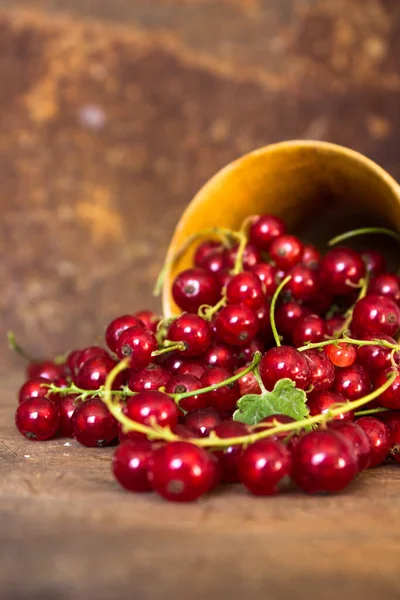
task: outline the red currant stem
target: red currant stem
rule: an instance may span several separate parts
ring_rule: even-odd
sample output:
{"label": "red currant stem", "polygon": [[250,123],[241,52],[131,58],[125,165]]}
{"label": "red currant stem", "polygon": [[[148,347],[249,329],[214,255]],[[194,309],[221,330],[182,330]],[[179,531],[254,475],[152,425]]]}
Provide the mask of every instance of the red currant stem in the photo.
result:
{"label": "red currant stem", "polygon": [[281,346],[281,338],[278,333],[276,326],[275,317],[275,308],[278,297],[282,290],[292,278],[291,276],[287,276],[279,285],[274,293],[271,301],[270,310],[270,321],[274,339],[277,347]]}
{"label": "red currant stem", "polygon": [[367,293],[369,282],[369,277],[367,274],[364,278],[359,281],[358,285],[362,284],[361,285],[359,294],[356,301],[348,310],[345,315],[346,318],[341,329],[337,331],[336,337],[340,337],[344,332],[348,330],[352,320],[355,304],[363,298],[364,298]]}
{"label": "red currant stem", "polygon": [[23,358],[28,361],[36,363],[40,363],[43,359],[38,358],[33,356],[28,353],[20,346],[16,340],[14,332],[10,331],[7,334],[8,343],[11,350],[15,351],[18,354]]}
{"label": "red currant stem", "polygon": [[332,340],[329,340],[321,342],[312,343],[308,343],[303,346],[297,348],[298,351],[302,352],[306,350],[311,349],[321,348],[325,346],[332,345],[338,346],[338,344],[343,343],[347,343],[356,345],[360,347],[363,346],[371,346],[375,345],[388,348],[396,351],[400,351],[400,345],[390,343],[385,340],[380,339],[372,340],[361,340],[353,339],[343,334],[343,337]]}
{"label": "red currant stem", "polygon": [[331,239],[328,243],[329,246],[333,246],[346,240],[360,235],[369,234],[381,234],[386,235],[395,239],[400,243],[400,234],[393,230],[381,227],[366,227],[361,229],[352,230],[337,236]]}
{"label": "red currant stem", "polygon": [[383,407],[379,407],[381,408],[376,408],[364,410],[359,411],[355,412],[355,416],[359,417],[362,416],[370,415],[380,413],[386,412],[390,412],[390,409],[385,408]]}
{"label": "red currant stem", "polygon": [[165,281],[166,276],[172,267],[181,257],[193,243],[202,238],[209,236],[219,237],[224,245],[230,247],[230,240],[233,239],[240,241],[241,238],[239,232],[233,231],[226,228],[216,227],[210,227],[202,230],[188,237],[186,241],[173,257],[165,262],[157,278],[155,286],[153,291],[153,295],[158,296],[160,295]]}
{"label": "red currant stem", "polygon": [[395,358],[395,354],[398,352],[394,349],[393,349],[390,354],[390,358],[391,364],[395,369],[398,368],[398,363],[397,365]]}
{"label": "red currant stem", "polygon": [[251,216],[245,219],[242,224],[239,232],[240,240],[236,256],[234,267],[232,271],[231,270],[232,275],[237,275],[243,271],[243,257],[247,242],[248,242],[248,230],[250,225],[253,221],[255,217]]}
{"label": "red currant stem", "polygon": [[260,375],[259,372],[258,366],[256,366],[253,373],[261,390],[262,395],[263,394],[267,394],[268,392],[265,387],[262,380]]}
{"label": "red currant stem", "polygon": [[[52,383],[46,384],[42,383],[41,386],[49,388],[50,393],[56,393],[62,395],[77,395],[80,400],[84,401],[89,398],[96,397],[102,397],[104,393],[104,386],[100,386],[98,389],[92,390],[88,390],[77,387],[73,382],[67,387],[59,387]],[[111,390],[111,394],[120,395],[124,397],[132,396],[137,394],[137,392],[133,392],[125,385],[122,390]]]}
{"label": "red currant stem", "polygon": [[163,344],[164,342],[165,347],[152,352],[151,356],[154,357],[173,351],[177,350],[180,351],[185,351],[187,347],[185,343],[183,342],[173,342],[169,340],[164,340]]}
{"label": "red currant stem", "polygon": [[212,317],[216,313],[222,308],[226,306],[227,300],[224,293],[218,303],[213,306],[207,305],[201,305],[198,310],[198,315],[207,321],[211,321]]}

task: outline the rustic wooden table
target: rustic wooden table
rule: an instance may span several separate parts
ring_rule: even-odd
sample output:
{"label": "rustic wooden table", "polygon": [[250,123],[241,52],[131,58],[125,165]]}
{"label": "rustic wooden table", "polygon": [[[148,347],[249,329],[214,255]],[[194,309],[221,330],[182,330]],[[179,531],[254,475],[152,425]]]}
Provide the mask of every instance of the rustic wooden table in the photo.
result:
{"label": "rustic wooden table", "polygon": [[266,499],[250,497],[238,486],[223,489],[198,503],[186,505],[168,503],[151,494],[132,495],[119,488],[110,475],[111,449],[87,449],[66,438],[38,444],[25,440],[14,429],[15,392],[20,381],[20,375],[11,375],[2,383],[0,409],[0,600],[135,599],[142,600],[176,598],[196,600],[202,598],[266,599],[323,598],[399,599],[400,589],[400,469],[392,465],[364,473],[346,492],[336,496],[308,497],[297,492]]}

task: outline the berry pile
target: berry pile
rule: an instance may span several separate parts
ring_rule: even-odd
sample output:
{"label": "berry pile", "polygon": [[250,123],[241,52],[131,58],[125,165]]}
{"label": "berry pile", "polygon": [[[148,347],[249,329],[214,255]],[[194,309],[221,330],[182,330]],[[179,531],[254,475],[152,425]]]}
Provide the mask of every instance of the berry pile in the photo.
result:
{"label": "berry pile", "polygon": [[[240,482],[254,495],[270,495],[292,482],[305,493],[339,492],[361,471],[390,459],[400,461],[400,346],[396,338],[400,327],[400,277],[387,271],[385,257],[373,249],[362,253],[336,244],[361,233],[385,233],[399,239],[398,233],[378,228],[353,231],[336,238],[325,255],[288,232],[283,220],[271,215],[248,217],[238,232],[216,227],[190,239],[182,252],[194,244],[193,267],[178,274],[172,284],[172,297],[182,313],[167,319],[145,310],[116,318],[106,328],[104,345],[77,349],[53,361],[29,361],[28,379],[20,389],[15,421],[19,432],[30,440],[46,440],[56,436],[72,436],[86,447],[117,445],[111,467],[116,480],[129,491],[142,492],[153,490],[170,501],[194,501],[221,482]],[[21,352],[11,334],[11,346]]]}

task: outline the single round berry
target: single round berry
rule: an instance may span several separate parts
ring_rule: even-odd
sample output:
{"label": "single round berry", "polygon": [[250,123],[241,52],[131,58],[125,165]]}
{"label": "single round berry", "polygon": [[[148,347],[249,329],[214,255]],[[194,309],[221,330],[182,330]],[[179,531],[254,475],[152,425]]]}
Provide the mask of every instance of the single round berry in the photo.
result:
{"label": "single round berry", "polygon": [[115,452],[112,461],[112,471],[115,478],[121,486],[130,491],[137,492],[146,492],[152,490],[152,485],[149,478],[149,468],[152,457],[152,446],[150,442],[146,440],[142,440],[133,442],[128,440],[122,443]]}
{"label": "single round berry", "polygon": [[218,463],[214,457],[206,451],[188,442],[172,442],[153,451],[150,469],[150,478],[154,490],[160,495],[168,500],[182,502],[194,501],[214,487],[218,481]]}
{"label": "single round berry", "polygon": [[347,248],[334,248],[327,253],[322,259],[321,264],[321,277],[324,288],[329,292],[335,295],[348,295],[354,292],[354,286],[357,286],[365,275],[365,265],[360,255],[354,250]]}
{"label": "single round berry", "polygon": [[[237,400],[240,398],[240,389],[237,380],[233,382],[209,392],[205,393],[207,406],[208,406],[220,412],[226,412],[235,408]],[[232,377],[232,373],[225,369],[216,367],[208,369],[202,377],[201,380],[202,387],[214,386]]]}
{"label": "single round berry", "polygon": [[158,349],[158,345],[157,340],[153,332],[143,327],[134,327],[124,330],[119,337],[116,348],[116,354],[121,359],[128,358],[130,359],[129,364],[130,368],[137,370],[144,368],[152,361],[152,353]]}
{"label": "single round berry", "polygon": [[208,322],[196,314],[185,313],[172,322],[168,330],[168,340],[175,342],[182,342],[185,346],[185,350],[179,351],[186,356],[197,356],[206,351],[211,341],[211,330]]}
{"label": "single round berry", "polygon": [[170,373],[163,367],[155,363],[150,363],[145,368],[138,371],[132,371],[129,377],[127,384],[130,390],[137,392],[148,390],[157,390],[161,387],[165,387],[171,377]]}
{"label": "single round berry", "polygon": [[318,272],[309,268],[302,264],[297,264],[287,274],[291,276],[291,280],[286,285],[285,291],[290,292],[292,296],[295,300],[308,301],[316,294],[319,289],[319,276]]}
{"label": "single round berry", "polygon": [[258,250],[265,251],[269,249],[272,242],[277,238],[286,234],[286,225],[281,219],[272,215],[263,215],[255,218],[249,229],[249,237],[250,241]]}
{"label": "single round berry", "polygon": [[[391,352],[393,351],[389,348],[381,346],[378,343],[373,345],[360,346],[357,350],[357,361],[374,377],[380,373],[390,368],[392,365]],[[396,340],[390,336],[380,335],[379,339],[390,343],[396,345]],[[392,358],[396,364],[400,364],[400,353],[395,353]],[[362,340],[373,341],[377,339],[377,336],[371,335],[369,336],[364,336]]]}
{"label": "single round berry", "polygon": [[332,422],[328,423],[328,427],[338,432],[346,438],[351,444],[357,457],[358,465],[358,470],[361,471],[369,467],[371,459],[371,443],[365,431],[355,423],[336,420]]}
{"label": "single round berry", "polygon": [[19,403],[21,403],[32,398],[46,398],[49,394],[49,380],[42,377],[35,377],[25,382],[20,389],[18,395],[18,399]]}
{"label": "single round berry", "polygon": [[116,438],[118,434],[118,423],[101,400],[96,398],[85,401],[77,406],[72,417],[72,421],[73,437],[81,444],[88,447],[102,447],[110,445]]}
{"label": "single round berry", "polygon": [[252,310],[256,310],[262,306],[265,300],[261,282],[257,276],[250,272],[242,272],[232,277],[226,288],[226,296],[228,304],[243,304]]}
{"label": "single round berry", "polygon": [[353,313],[351,326],[353,331],[358,335],[373,335],[378,336],[383,335],[394,336],[400,325],[400,309],[394,301],[387,297],[374,294],[368,294],[357,302],[354,308]]}
{"label": "single round berry", "polygon": [[349,400],[355,400],[363,397],[369,394],[371,389],[371,382],[367,371],[361,366],[361,365],[355,364],[351,366],[338,369],[336,373],[333,390],[342,395]]}
{"label": "single round berry", "polygon": [[[258,249],[252,244],[248,243],[245,247],[243,254],[242,261],[243,267],[245,270],[249,270],[261,261],[261,255]],[[234,268],[236,260],[238,248],[238,245],[235,245],[232,249],[227,252],[226,257],[227,263],[227,267],[231,269]]]}
{"label": "single round berry", "polygon": [[292,466],[291,455],[287,448],[281,443],[277,441],[264,439],[256,442],[249,446],[244,452],[240,460],[239,467],[239,473],[240,479],[247,489],[253,494],[262,496],[274,494],[282,480],[290,475]]}
{"label": "single round berry", "polygon": [[58,385],[62,381],[64,381],[68,370],[67,365],[63,364],[56,364],[50,361],[46,361],[41,363],[31,363],[31,364],[28,370],[28,378],[41,377],[50,381]]}
{"label": "single round berry", "polygon": [[267,299],[272,297],[278,286],[280,281],[278,276],[278,272],[277,268],[273,265],[268,263],[258,263],[251,268],[251,272],[256,275],[262,284],[264,293]]}
{"label": "single round berry", "polygon": [[[145,328],[150,330],[154,333],[156,333],[158,324],[162,318],[152,311],[148,310],[141,310],[134,313],[134,316],[142,323]],[[134,326],[136,325],[131,325]]]}
{"label": "single round berry", "polygon": [[338,334],[342,331],[345,324],[346,318],[341,315],[333,315],[332,317],[328,317],[325,321],[325,325],[327,336],[332,337],[338,337]]}
{"label": "single round berry", "polygon": [[74,378],[79,368],[78,366],[80,357],[81,350],[77,349],[78,350],[72,350],[67,356],[66,362],[69,370],[73,378]]}
{"label": "single round berry", "polygon": [[48,399],[40,397],[33,397],[22,402],[18,407],[15,414],[15,423],[18,430],[22,435],[31,440],[36,441],[42,441],[47,440],[54,436],[57,430],[59,423],[59,408],[54,402]]}
{"label": "single round berry", "polygon": [[[214,453],[219,461],[221,469],[221,479],[222,481],[234,483],[240,481],[239,472],[239,462],[243,452],[243,445],[236,444],[219,450]],[[224,421],[215,428],[214,432],[217,437],[222,438],[229,438],[245,436],[249,434],[249,428],[243,423],[235,421]]]}
{"label": "single round berry", "polygon": [[[76,377],[76,383],[78,387],[87,390],[94,390],[105,384],[106,379],[111,370],[115,367],[116,363],[111,357],[95,357],[86,361],[79,371]],[[120,374],[114,379],[113,389],[118,389],[122,383],[122,375]]]}
{"label": "single round berry", "polygon": [[209,254],[218,249],[221,249],[221,243],[215,240],[206,239],[197,246],[194,256],[194,263],[196,267],[203,267],[203,261]]}
{"label": "single round berry", "polygon": [[219,292],[218,285],[214,276],[210,273],[203,269],[193,268],[181,272],[175,279],[172,286],[172,294],[175,302],[182,310],[195,313],[201,305],[212,305],[217,304]]}
{"label": "single round berry", "polygon": [[359,427],[361,427],[368,437],[371,445],[370,464],[370,468],[378,465],[385,461],[388,455],[391,445],[390,432],[388,427],[381,421],[373,417],[366,416],[359,418],[356,422]]}
{"label": "single round berry", "polygon": [[58,431],[59,435],[66,437],[72,437],[73,431],[72,419],[76,406],[76,396],[72,395],[68,395],[61,397],[58,403],[60,417]]}
{"label": "single round berry", "polygon": [[310,384],[315,391],[322,391],[329,390],[333,385],[335,378],[335,369],[332,363],[326,355],[325,353],[317,349],[310,349],[301,353],[305,356],[309,363],[310,369]]}
{"label": "single round berry", "polygon": [[289,346],[280,346],[267,351],[259,363],[259,372],[262,380],[267,390],[272,390],[277,382],[283,378],[288,378],[294,381],[298,389],[307,389],[310,383],[310,367],[306,358],[299,352],[295,349]]}
{"label": "single round berry", "polygon": [[104,358],[108,359],[111,358],[105,349],[98,346],[89,346],[91,347],[84,348],[80,350],[78,355],[75,360],[76,369],[75,370],[75,374],[79,372],[79,371],[87,361],[93,358]]}
{"label": "single round berry", "polygon": [[295,302],[290,301],[290,302],[285,303],[278,307],[275,314],[275,319],[277,328],[280,334],[287,338],[291,337],[295,326],[298,320],[310,313],[309,309]]}
{"label": "single round berry", "polygon": [[[192,375],[177,375],[170,379],[166,386],[166,393],[171,394],[183,394],[201,389],[203,386],[200,379]],[[179,403],[179,407],[185,411],[189,412],[207,407],[209,405],[205,394],[200,394],[198,395],[194,395],[187,398],[183,398]]]}
{"label": "single round berry", "polygon": [[188,427],[192,431],[195,436],[202,437],[208,437],[222,421],[221,415],[216,411],[212,409],[203,409],[194,411],[185,415],[184,420],[184,425]]}
{"label": "single round berry", "polygon": [[[237,380],[240,390],[240,395],[243,396],[247,394],[261,394],[261,389],[255,376],[252,372],[248,372]],[[243,371],[243,366],[235,371],[235,375]]]}
{"label": "single round berry", "polygon": [[157,364],[161,364],[165,368],[166,368],[172,376],[178,374],[179,368],[183,365],[193,361],[193,359],[189,357],[184,357],[179,353],[175,351],[171,351],[170,353],[162,354],[157,357]]}
{"label": "single round berry", "polygon": [[299,319],[296,324],[293,331],[293,341],[295,346],[298,347],[302,346],[309,342],[315,343],[323,341],[326,335],[325,322],[320,316],[311,314],[312,315],[307,315]]}
{"label": "single round berry", "polygon": [[215,281],[218,281],[218,275],[227,270],[228,263],[227,256],[227,251],[222,248],[218,248],[207,254],[202,260],[201,265],[196,265],[206,272],[215,276]]}
{"label": "single round berry", "polygon": [[344,342],[325,346],[324,350],[326,355],[334,366],[342,368],[352,366],[356,360],[357,356],[357,352],[355,346]]}
{"label": "single round berry", "polygon": [[315,270],[319,269],[321,262],[321,255],[319,251],[315,246],[309,244],[305,244],[303,248],[303,253],[301,263],[310,269]]}
{"label": "single round berry", "polygon": [[292,474],[293,481],[306,493],[338,492],[345,488],[355,477],[358,471],[357,457],[353,448],[346,438],[339,433],[331,430],[325,431],[321,430],[308,433],[300,439],[292,451],[292,459],[293,463]]}
{"label": "single round berry", "polygon": [[177,375],[191,375],[199,379],[200,379],[206,370],[206,365],[199,361],[195,361],[193,358],[192,362],[185,363],[180,366],[177,371]]}
{"label": "single round berry", "polygon": [[270,246],[269,251],[271,258],[276,264],[280,268],[285,270],[289,269],[295,265],[301,260],[304,246],[298,237],[291,235],[283,235],[273,241]]}
{"label": "single round berry", "polygon": [[395,301],[397,305],[400,305],[400,278],[398,275],[390,273],[384,273],[371,280],[369,287],[369,293],[375,294],[387,297]]}
{"label": "single round berry", "polygon": [[[106,330],[105,336],[105,340],[107,345],[112,352],[116,352],[120,335],[126,330],[132,327],[144,327],[143,323],[138,317],[131,315],[123,315],[111,321]],[[95,355],[86,357],[91,358]],[[78,370],[80,365],[77,365]]]}
{"label": "single round berry", "polygon": [[211,344],[202,357],[203,362],[206,367],[217,367],[224,368],[229,370],[233,370],[237,363],[237,359],[236,354],[234,349],[220,342],[215,342]]}
{"label": "single round berry", "polygon": [[254,338],[257,332],[257,322],[255,314],[247,307],[243,305],[228,305],[221,310],[217,316],[215,323],[216,331],[219,338],[224,342],[233,346],[245,346]]}
{"label": "single round berry", "polygon": [[[157,391],[143,391],[128,399],[122,412],[131,420],[144,425],[152,427],[153,422],[160,427],[167,427],[174,428],[178,422],[179,410],[176,404],[167,394]],[[136,431],[132,431],[127,434],[128,438],[133,440],[146,438],[145,434]]]}
{"label": "single round berry", "polygon": [[386,259],[382,253],[378,251],[374,250],[367,250],[362,252],[361,256],[366,266],[366,270],[370,277],[375,277],[385,272],[387,267]]}
{"label": "single round berry", "polygon": [[[347,402],[345,397],[337,392],[329,391],[320,391],[309,393],[307,403],[310,412],[310,416],[315,416],[321,414],[327,414],[332,408],[336,408],[341,404],[345,405]],[[354,421],[354,414],[351,410],[340,414],[334,417],[334,420],[349,422]]]}
{"label": "single round berry", "polygon": [[396,372],[396,376],[391,386],[385,391],[381,393],[378,399],[379,404],[384,407],[394,410],[400,410],[400,374],[399,370],[396,371],[392,368],[382,372],[375,378],[375,388],[378,388],[385,384],[390,377]]}

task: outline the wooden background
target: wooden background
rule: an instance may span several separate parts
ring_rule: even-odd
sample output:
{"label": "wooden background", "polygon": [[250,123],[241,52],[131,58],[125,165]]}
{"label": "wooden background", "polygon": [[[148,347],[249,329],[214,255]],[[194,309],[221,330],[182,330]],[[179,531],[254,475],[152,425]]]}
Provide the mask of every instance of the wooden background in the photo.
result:
{"label": "wooden background", "polygon": [[0,0],[0,312],[0,370],[2,377],[0,411],[0,600],[132,599],[297,598],[398,598],[400,586],[399,472],[393,466],[367,473],[339,497],[308,498],[298,494],[267,500],[250,499],[240,489],[222,493],[193,506],[173,506],[148,496],[134,497],[119,490],[109,474],[110,449],[90,451],[64,439],[38,445],[17,437],[12,424],[16,390],[21,379],[21,362],[6,349],[5,332],[11,328],[31,351],[49,356],[94,341],[112,316],[146,306],[158,307],[150,292],[175,223],[185,205],[203,182],[228,161],[256,147],[282,139],[309,138],[338,142],[360,150],[400,177],[400,2],[391,0]]}

